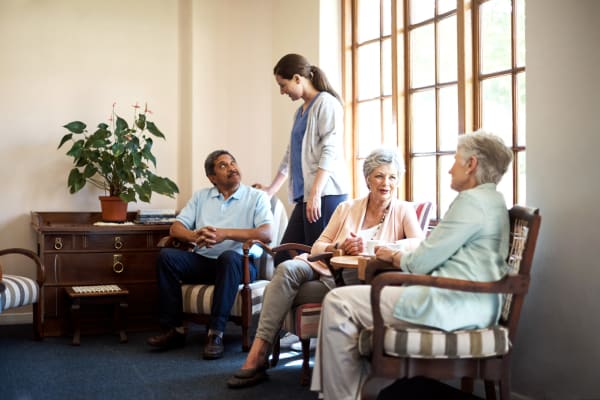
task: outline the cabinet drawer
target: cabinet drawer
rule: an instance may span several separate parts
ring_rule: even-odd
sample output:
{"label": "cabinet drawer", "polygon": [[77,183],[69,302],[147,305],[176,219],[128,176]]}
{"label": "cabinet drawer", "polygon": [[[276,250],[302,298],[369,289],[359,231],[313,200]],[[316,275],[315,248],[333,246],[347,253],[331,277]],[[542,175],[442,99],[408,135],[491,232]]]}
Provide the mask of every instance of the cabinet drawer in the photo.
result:
{"label": "cabinet drawer", "polygon": [[56,251],[60,252],[84,250],[99,250],[112,251],[156,248],[156,245],[165,232],[144,232],[142,233],[105,233],[83,234],[50,234],[44,236],[44,248],[48,251]]}
{"label": "cabinet drawer", "polygon": [[45,256],[46,272],[47,283],[64,283],[80,285],[93,284],[122,283],[142,281],[156,281],[156,267],[157,251],[148,251],[146,252],[138,252],[90,253],[50,254]]}

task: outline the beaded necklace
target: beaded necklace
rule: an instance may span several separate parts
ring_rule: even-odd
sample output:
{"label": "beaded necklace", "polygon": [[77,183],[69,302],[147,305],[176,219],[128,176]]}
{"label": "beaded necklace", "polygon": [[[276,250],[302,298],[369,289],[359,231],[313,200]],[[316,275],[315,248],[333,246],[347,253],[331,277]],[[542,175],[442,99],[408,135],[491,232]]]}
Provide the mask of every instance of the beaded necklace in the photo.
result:
{"label": "beaded necklace", "polygon": [[376,227],[376,229],[373,234],[371,238],[371,240],[374,240],[377,236],[378,235],[382,225],[385,220],[386,217],[390,208],[391,202],[390,202],[385,209],[382,217],[379,223]]}

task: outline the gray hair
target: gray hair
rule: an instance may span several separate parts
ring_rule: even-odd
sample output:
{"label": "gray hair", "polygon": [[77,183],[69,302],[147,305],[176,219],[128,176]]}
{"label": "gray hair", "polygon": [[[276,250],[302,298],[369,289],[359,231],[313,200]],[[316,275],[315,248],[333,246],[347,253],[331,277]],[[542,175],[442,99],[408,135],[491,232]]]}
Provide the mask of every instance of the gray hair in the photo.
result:
{"label": "gray hair", "polygon": [[363,166],[363,172],[365,179],[378,167],[382,165],[392,165],[396,169],[399,176],[405,173],[405,168],[404,161],[403,159],[396,150],[389,148],[379,148],[372,151],[365,160]]}
{"label": "gray hair", "polygon": [[513,157],[512,151],[506,146],[501,138],[493,134],[480,130],[475,132],[461,135],[458,138],[457,152],[463,159],[467,160],[474,156],[478,162],[478,166],[475,172],[475,178],[478,184],[491,183],[497,184],[505,173]]}

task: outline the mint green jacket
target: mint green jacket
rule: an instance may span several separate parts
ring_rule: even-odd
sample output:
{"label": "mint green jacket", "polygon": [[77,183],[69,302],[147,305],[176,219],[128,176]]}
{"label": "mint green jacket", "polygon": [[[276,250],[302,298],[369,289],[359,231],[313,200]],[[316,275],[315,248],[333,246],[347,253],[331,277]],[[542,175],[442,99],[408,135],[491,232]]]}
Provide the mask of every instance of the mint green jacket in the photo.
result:
{"label": "mint green jacket", "polygon": [[[510,225],[507,208],[502,194],[497,191],[495,184],[488,183],[460,192],[453,202],[442,220],[416,250],[403,256],[401,260],[401,269],[411,273],[479,281],[495,281],[504,276],[508,270],[506,259],[508,254]],[[419,286],[411,286],[405,288],[394,309],[394,317],[414,323],[450,331],[465,328],[481,328],[495,324],[498,320],[501,310],[502,295],[472,293]]]}

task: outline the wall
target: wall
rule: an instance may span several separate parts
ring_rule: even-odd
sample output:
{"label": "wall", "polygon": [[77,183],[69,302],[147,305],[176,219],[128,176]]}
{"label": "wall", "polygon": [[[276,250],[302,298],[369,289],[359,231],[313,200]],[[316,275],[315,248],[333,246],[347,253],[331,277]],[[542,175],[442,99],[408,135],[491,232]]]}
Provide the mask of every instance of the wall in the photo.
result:
{"label": "wall", "polygon": [[[73,195],[69,194],[66,182],[71,163],[64,149],[57,150],[58,141],[67,132],[61,126],[77,118],[93,126],[108,119],[113,102],[117,102],[117,111],[126,118],[130,116],[134,102],[147,103],[153,111],[152,119],[168,138],[154,144],[158,163],[157,173],[172,178],[179,184],[181,194],[175,199],[153,194],[151,204],[129,203],[130,212],[142,208],[181,208],[194,191],[209,184],[204,174],[203,161],[208,153],[217,148],[227,148],[237,157],[246,183],[270,183],[287,145],[293,112],[299,105],[280,95],[271,71],[279,57],[289,52],[300,52],[318,66],[320,54],[336,54],[337,48],[327,52],[319,45],[320,35],[328,35],[328,46],[337,46],[336,1],[309,0],[299,4],[285,0],[101,0],[1,0],[0,5],[0,111],[0,125],[4,131],[0,147],[0,177],[3,183],[2,212],[0,216],[0,248],[13,247],[35,248],[35,236],[30,226],[30,211],[99,211],[97,196],[103,194],[94,188],[87,188]],[[33,267],[29,265],[5,265],[6,274],[17,271],[33,277]],[[339,66],[330,58],[327,65],[337,70],[327,72],[333,82],[339,82]],[[285,186],[277,195],[283,199],[288,198]],[[25,321],[32,319],[30,313],[25,312]],[[8,319],[2,314],[0,324]]]}
{"label": "wall", "polygon": [[597,232],[600,224],[597,152],[600,147],[600,84],[597,78],[600,53],[598,49],[600,2],[593,0],[564,1],[558,0],[527,0],[527,198],[529,204],[539,207],[543,217],[539,242],[536,252],[531,289],[526,301],[516,342],[513,364],[513,390],[526,398],[559,400],[600,398],[597,363],[600,358],[600,345],[598,341],[600,300],[600,268],[596,251],[599,243]]}
{"label": "wall", "polygon": [[[111,116],[111,106],[115,101],[117,112],[130,121],[134,103],[146,103],[153,112],[152,119],[167,136],[167,142],[157,141],[155,145],[159,174],[176,178],[176,170],[168,160],[175,159],[178,139],[178,85],[177,10],[176,3],[153,0],[143,2],[47,0],[29,1],[7,0],[0,2],[0,88],[0,123],[4,132],[0,146],[3,189],[2,210],[0,217],[0,247],[18,246],[34,249],[34,238],[29,223],[31,210],[99,210],[97,196],[103,194],[96,189],[88,188],[72,196],[68,192],[66,181],[72,160],[65,155],[66,149],[56,150],[60,139],[67,131],[60,126],[78,118],[93,127]],[[174,200],[158,196],[153,199],[153,207],[174,207]],[[136,205],[130,205],[130,210],[138,209]]]}

